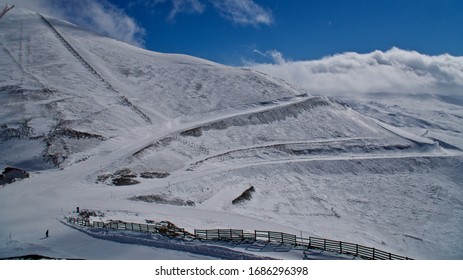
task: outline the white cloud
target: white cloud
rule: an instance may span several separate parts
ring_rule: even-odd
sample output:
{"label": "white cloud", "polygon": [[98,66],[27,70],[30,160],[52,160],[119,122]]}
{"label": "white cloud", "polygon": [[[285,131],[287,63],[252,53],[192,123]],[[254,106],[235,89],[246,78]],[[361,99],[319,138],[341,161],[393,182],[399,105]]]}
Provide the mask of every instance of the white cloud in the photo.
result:
{"label": "white cloud", "polygon": [[[60,0],[4,0],[5,2],[36,11],[62,19],[104,35],[135,45],[143,47],[145,31],[143,27],[137,23],[135,19],[127,14],[125,11],[112,4],[107,0],[68,0],[64,1]],[[150,9],[155,9],[157,5],[167,4],[172,6],[167,17],[168,21],[175,21],[176,16],[183,13],[196,14],[201,14],[205,11],[207,3],[210,3],[219,13],[223,17],[236,23],[243,25],[254,25],[265,24],[270,25],[273,21],[272,15],[271,11],[260,6],[252,0],[140,0],[128,3],[128,7],[133,7],[137,5],[144,4]]]}
{"label": "white cloud", "polygon": [[55,0],[8,0],[9,3],[26,8],[69,21],[76,24],[94,31],[131,44],[139,46],[143,46],[143,37],[146,31],[136,21],[122,10],[105,0],[69,0],[65,1]]}
{"label": "white cloud", "polygon": [[217,10],[222,17],[240,25],[250,25],[257,26],[261,24],[269,25],[273,23],[272,12],[268,9],[264,8],[256,3],[252,0],[173,0],[146,0],[146,4],[151,7],[155,7],[158,5],[167,4],[171,4],[172,7],[167,20],[173,21],[177,15],[182,13],[197,14],[202,14],[206,8],[206,2],[211,3],[213,7]]}
{"label": "white cloud", "polygon": [[267,51],[267,52],[272,58],[276,64],[280,65],[286,63],[286,61],[283,57],[282,53],[279,52],[275,50],[269,50],[271,51]]}
{"label": "white cloud", "polygon": [[196,13],[200,14],[204,12],[205,7],[202,3],[197,0],[172,0],[173,4],[173,8],[171,11],[169,15],[169,20],[173,20],[178,13]]}
{"label": "white cloud", "polygon": [[164,4],[171,4],[171,9],[167,18],[170,21],[174,21],[177,15],[182,13],[195,14],[202,14],[205,9],[205,5],[198,0],[146,0],[145,4],[151,8],[156,8],[156,6]]}
{"label": "white cloud", "polygon": [[[283,54],[275,50],[271,50],[267,51],[264,53],[256,49],[255,48],[252,52],[257,54],[263,57],[273,61],[276,64],[282,64],[286,63],[286,61],[283,57]],[[246,61],[245,64],[253,64],[252,62]]]}
{"label": "white cloud", "polygon": [[359,93],[389,92],[394,93],[411,93],[458,94],[463,95],[463,57],[457,57],[446,54],[434,56],[425,55],[414,51],[407,51],[395,48],[385,52],[377,51],[365,54],[361,54],[350,52],[327,57],[319,60],[305,61],[285,61],[279,52],[273,51],[273,58],[276,64],[255,64],[250,67],[273,76],[278,77],[305,89],[314,94],[331,95],[343,95]]}
{"label": "white cloud", "polygon": [[238,24],[245,25],[252,25],[256,26],[260,24],[269,25],[273,24],[273,19],[272,12],[268,9],[266,9],[251,0],[210,0],[212,4],[220,13],[223,17],[234,22]]}

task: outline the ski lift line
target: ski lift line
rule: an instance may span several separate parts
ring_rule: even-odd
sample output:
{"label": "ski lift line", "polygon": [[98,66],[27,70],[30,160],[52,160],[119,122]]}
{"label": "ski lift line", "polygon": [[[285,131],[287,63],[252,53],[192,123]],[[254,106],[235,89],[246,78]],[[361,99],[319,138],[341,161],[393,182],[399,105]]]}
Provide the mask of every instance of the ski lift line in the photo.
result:
{"label": "ski lift line", "polygon": [[9,5],[5,5],[5,8],[3,10],[0,14],[0,19],[9,11],[14,8],[14,5],[13,5],[9,7],[7,6]]}
{"label": "ski lift line", "polygon": [[[94,67],[91,66],[78,52],[57,30],[44,16],[39,13],[36,13],[53,32],[73,56],[75,56],[82,64],[85,68],[106,85],[107,88],[114,92],[119,94],[119,91],[115,89],[112,85],[97,72]],[[152,122],[149,116],[147,115],[130,101],[126,96],[120,96],[120,103],[128,107],[143,119],[147,123],[151,124]]]}
{"label": "ski lift line", "polygon": [[59,39],[72,54],[82,63],[85,68],[86,68],[95,76],[101,81],[106,84],[107,87],[111,90],[117,93],[119,92],[110,84],[81,56],[77,51],[56,29],[44,16],[39,13],[37,13],[40,17],[51,29]]}

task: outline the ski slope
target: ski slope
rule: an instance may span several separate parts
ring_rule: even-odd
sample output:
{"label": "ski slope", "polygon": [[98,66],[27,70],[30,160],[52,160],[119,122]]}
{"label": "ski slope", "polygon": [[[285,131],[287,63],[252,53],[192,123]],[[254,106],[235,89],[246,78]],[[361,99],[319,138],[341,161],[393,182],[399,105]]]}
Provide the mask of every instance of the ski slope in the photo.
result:
{"label": "ski slope", "polygon": [[[394,119],[377,120],[334,98],[313,96],[284,82],[253,70],[226,66],[185,55],[150,52],[92,33],[70,23],[15,6],[0,19],[0,94],[2,106],[0,113],[0,168],[12,165],[31,171],[31,178],[0,187],[0,257],[11,257],[34,252],[53,257],[94,259],[204,259],[221,257],[207,248],[194,251],[185,248],[189,244],[161,245],[168,240],[156,240],[155,245],[147,246],[110,241],[63,224],[62,219],[77,207],[97,210],[107,213],[106,218],[135,222],[147,220],[170,221],[186,229],[238,228],[248,230],[268,230],[348,241],[419,259],[462,259],[463,243],[460,238],[463,231],[462,156],[460,146],[443,143],[442,138],[455,139],[454,135],[443,130],[428,133],[415,129],[405,129],[394,126]],[[168,201],[193,201],[193,207],[135,201],[131,197],[157,195]],[[111,179],[122,169],[129,169],[139,184],[115,186]],[[251,185],[256,189],[251,200],[235,206],[231,202]],[[301,258],[300,254],[267,253],[256,257]],[[223,248],[224,257],[246,255],[250,252],[230,252],[231,248]],[[144,172],[167,175],[161,178],[142,178]],[[50,238],[42,238],[46,229],[50,229]]]}

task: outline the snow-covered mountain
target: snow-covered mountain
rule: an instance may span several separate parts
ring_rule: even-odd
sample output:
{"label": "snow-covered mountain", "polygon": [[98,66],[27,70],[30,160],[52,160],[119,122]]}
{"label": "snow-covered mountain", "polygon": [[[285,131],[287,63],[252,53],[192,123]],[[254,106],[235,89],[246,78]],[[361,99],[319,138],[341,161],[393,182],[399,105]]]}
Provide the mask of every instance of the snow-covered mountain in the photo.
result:
{"label": "snow-covered mountain", "polygon": [[[445,145],[412,130],[406,131],[359,113],[344,103],[332,98],[312,96],[284,82],[253,70],[230,67],[184,55],[154,53],[91,33],[67,22],[16,7],[0,18],[0,90],[0,167],[15,166],[31,171],[31,177],[3,187],[0,191],[0,256],[14,256],[19,249],[30,248],[53,255],[80,258],[116,258],[113,248],[105,255],[100,248],[75,249],[95,240],[60,223],[61,218],[76,207],[102,210],[107,217],[136,222],[147,219],[168,220],[189,230],[197,228],[232,228],[273,230],[349,241],[416,258],[461,258],[463,223],[462,157],[458,147]],[[256,189],[251,199],[237,205],[230,203],[252,185]],[[54,238],[39,239],[46,229],[50,229]],[[167,253],[165,258],[181,258],[187,256]],[[158,203],[145,202],[155,196]]]}

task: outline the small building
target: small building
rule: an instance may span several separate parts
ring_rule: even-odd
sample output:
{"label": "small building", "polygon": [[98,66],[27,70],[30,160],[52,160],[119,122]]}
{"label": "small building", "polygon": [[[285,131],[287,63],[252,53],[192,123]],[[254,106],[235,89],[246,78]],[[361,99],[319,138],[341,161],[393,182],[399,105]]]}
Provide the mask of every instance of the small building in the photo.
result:
{"label": "small building", "polygon": [[19,179],[29,178],[29,173],[24,170],[18,168],[12,167],[6,167],[3,172],[0,176],[0,184],[8,184],[13,182]]}

